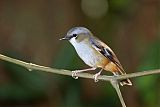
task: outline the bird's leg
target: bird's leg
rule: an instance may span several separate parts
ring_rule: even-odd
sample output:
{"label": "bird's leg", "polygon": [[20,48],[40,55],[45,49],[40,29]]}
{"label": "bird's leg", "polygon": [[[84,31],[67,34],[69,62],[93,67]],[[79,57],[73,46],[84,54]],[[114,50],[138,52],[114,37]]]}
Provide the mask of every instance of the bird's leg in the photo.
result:
{"label": "bird's leg", "polygon": [[72,71],[72,77],[76,79],[78,79],[77,73],[81,73],[81,72],[94,70],[97,68],[87,68],[89,69],[77,70]]}
{"label": "bird's leg", "polygon": [[93,76],[95,82],[98,82],[98,77],[101,73],[103,70],[102,68],[100,71]]}

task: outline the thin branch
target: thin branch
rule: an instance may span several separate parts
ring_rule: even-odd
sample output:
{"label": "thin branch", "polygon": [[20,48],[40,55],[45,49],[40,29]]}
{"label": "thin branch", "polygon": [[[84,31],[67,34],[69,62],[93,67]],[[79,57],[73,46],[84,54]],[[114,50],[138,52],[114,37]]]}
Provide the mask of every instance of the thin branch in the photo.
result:
{"label": "thin branch", "polygon": [[[13,63],[23,67],[30,71],[35,70],[37,70],[47,72],[58,74],[72,76],[72,72],[68,70],[58,69],[48,67],[35,64],[31,63],[29,63],[19,60],[13,58],[0,54],[0,59],[5,61]],[[85,73],[78,73],[77,76],[79,77],[93,79],[93,74]],[[107,78],[103,76],[100,76],[99,80],[101,80],[110,81],[111,79],[111,77],[107,77]]]}
{"label": "thin branch", "polygon": [[138,72],[127,74],[122,76],[118,76],[114,78],[120,80],[128,78],[140,77],[149,75],[156,74],[160,73],[160,69],[156,69],[154,70],[150,70]]}
{"label": "thin branch", "polygon": [[[156,69],[158,70],[152,70],[139,72],[127,74],[125,75],[115,76],[111,76],[101,75],[97,78],[100,80],[107,81],[109,81],[115,89],[118,95],[120,100],[123,107],[127,107],[126,106],[122,96],[119,86],[118,81],[123,79],[130,78],[145,76],[155,74],[160,73],[160,69]],[[29,70],[29,71],[36,70],[47,72],[58,74],[72,76],[72,72],[68,70],[58,69],[47,67],[31,63],[29,63],[19,60],[13,58],[0,54],[0,59],[6,61],[16,64],[25,68]],[[93,76],[93,74],[85,73],[78,73],[77,76],[80,77],[85,78],[94,79]]]}
{"label": "thin branch", "polygon": [[[72,76],[72,72],[68,70],[58,69],[48,67],[35,64],[31,63],[29,63],[19,60],[13,58],[0,54],[0,59],[6,61],[19,65],[29,70],[29,71],[32,70],[37,70],[46,72],[50,72],[52,73],[65,75]],[[111,81],[113,79],[120,80],[124,79],[129,78],[137,77],[150,75],[160,73],[160,69],[155,69],[157,70],[151,70],[139,72],[127,74],[125,75],[115,76],[111,76],[101,75],[97,78],[100,80],[107,81]],[[93,79],[93,74],[85,73],[78,73],[77,76],[79,77]]]}
{"label": "thin branch", "polygon": [[120,90],[119,85],[117,80],[112,80],[111,83],[113,87],[116,91],[116,93],[117,93],[119,98],[122,105],[122,107],[126,107],[126,105],[123,98]]}

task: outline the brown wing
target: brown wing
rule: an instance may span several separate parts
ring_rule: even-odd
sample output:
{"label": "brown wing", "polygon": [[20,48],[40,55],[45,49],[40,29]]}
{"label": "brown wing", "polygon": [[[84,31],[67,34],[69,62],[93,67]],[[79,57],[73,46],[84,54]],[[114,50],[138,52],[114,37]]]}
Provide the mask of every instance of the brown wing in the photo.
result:
{"label": "brown wing", "polygon": [[107,45],[96,38],[95,37],[91,37],[90,40],[90,42],[93,48],[94,48],[103,55],[116,65],[120,70],[121,73],[124,74],[125,74],[124,70],[118,59],[114,53]]}

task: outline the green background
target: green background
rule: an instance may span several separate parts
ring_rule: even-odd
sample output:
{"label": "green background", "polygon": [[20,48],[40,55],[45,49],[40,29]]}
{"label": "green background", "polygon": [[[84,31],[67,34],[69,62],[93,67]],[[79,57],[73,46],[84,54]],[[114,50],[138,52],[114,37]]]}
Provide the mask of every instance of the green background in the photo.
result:
{"label": "green background", "polygon": [[[0,53],[21,60],[55,68],[72,70],[88,68],[78,56],[73,47],[66,41],[59,41],[59,38],[63,37],[70,28],[77,26],[84,26],[91,30],[93,34],[103,41],[113,49],[127,73],[136,72],[140,72],[145,70],[160,69],[160,18],[159,16],[160,10],[159,6],[160,4],[159,0],[24,0],[0,0]],[[11,63],[0,61],[0,107],[122,107],[115,91],[108,82],[102,82],[94,83],[94,81],[89,79],[81,79],[76,80],[68,76],[54,74],[37,71],[30,72],[26,69]],[[131,79],[133,83],[132,87],[125,86],[121,88],[124,99],[128,107],[159,107],[160,103],[160,75],[158,74],[149,76],[141,77]]]}

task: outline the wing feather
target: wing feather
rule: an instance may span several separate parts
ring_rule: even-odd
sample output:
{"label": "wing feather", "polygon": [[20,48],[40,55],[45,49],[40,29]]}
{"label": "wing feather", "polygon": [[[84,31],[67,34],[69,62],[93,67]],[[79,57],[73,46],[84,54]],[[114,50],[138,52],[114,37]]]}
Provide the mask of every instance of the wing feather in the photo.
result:
{"label": "wing feather", "polygon": [[117,66],[123,74],[125,73],[123,68],[115,54],[106,44],[102,42],[98,39],[94,37],[91,37],[90,40],[90,42],[93,48],[94,48],[100,53],[107,58]]}

